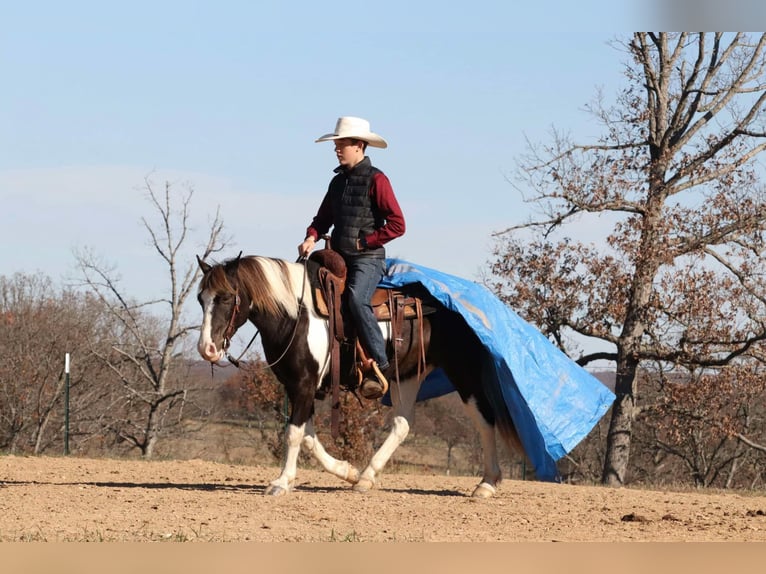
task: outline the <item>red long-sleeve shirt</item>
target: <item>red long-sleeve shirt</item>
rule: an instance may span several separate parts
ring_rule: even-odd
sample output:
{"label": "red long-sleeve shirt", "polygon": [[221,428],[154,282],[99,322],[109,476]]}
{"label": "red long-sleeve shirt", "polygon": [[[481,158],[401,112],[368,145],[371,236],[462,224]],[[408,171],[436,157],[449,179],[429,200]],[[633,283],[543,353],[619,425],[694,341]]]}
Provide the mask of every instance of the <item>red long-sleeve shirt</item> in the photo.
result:
{"label": "red long-sleeve shirt", "polygon": [[[406,228],[403,214],[389,180],[385,174],[378,172],[373,177],[369,193],[372,204],[385,221],[384,225],[365,237],[367,247],[372,248],[380,247],[392,240],[403,235]],[[330,194],[327,192],[316,215],[313,219],[311,225],[307,228],[306,237],[311,236],[316,240],[322,235],[328,232],[330,228],[334,223],[334,216]]]}

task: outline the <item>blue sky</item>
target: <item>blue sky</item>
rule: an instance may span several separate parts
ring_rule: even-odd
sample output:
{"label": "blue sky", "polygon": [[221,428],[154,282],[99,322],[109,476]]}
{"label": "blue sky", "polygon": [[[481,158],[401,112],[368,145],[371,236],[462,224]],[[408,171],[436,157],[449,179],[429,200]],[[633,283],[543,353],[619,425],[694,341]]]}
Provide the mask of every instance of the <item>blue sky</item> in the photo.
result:
{"label": "blue sky", "polygon": [[406,215],[408,234],[389,245],[388,254],[474,280],[490,257],[491,233],[526,219],[529,209],[505,179],[528,139],[545,141],[553,124],[583,141],[598,135],[598,124],[581,110],[601,86],[611,96],[620,84],[624,55],[607,43],[636,23],[636,6],[612,2],[528,3],[475,1],[470,3],[392,1],[372,3],[189,1],[73,2],[17,2],[4,7],[0,33],[0,224],[0,274],[43,272],[59,282],[73,273],[73,249],[90,248],[119,270],[125,294],[142,300],[162,293],[168,281],[139,218],[155,214],[140,187],[148,175],[160,191],[165,182],[194,188],[189,262],[217,205],[232,241],[225,256],[243,252],[295,259],[296,248],[320,202],[336,164],[331,145],[313,143],[343,115],[363,116],[390,142],[387,150],[370,150],[371,160],[388,174]]}

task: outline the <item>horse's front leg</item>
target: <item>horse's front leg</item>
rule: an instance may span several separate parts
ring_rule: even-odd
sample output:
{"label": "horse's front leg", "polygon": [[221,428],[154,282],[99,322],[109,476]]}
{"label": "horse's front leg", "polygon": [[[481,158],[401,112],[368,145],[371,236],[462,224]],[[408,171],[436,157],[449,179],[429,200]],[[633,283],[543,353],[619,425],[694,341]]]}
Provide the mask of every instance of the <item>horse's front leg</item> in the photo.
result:
{"label": "horse's front leg", "polygon": [[284,495],[292,490],[297,472],[297,462],[301,444],[305,435],[306,423],[297,426],[291,422],[288,426],[285,437],[286,453],[285,462],[280,475],[276,480],[272,481],[265,491],[265,495],[280,496]]}
{"label": "horse's front leg", "polygon": [[378,476],[397,448],[407,437],[414,420],[414,408],[420,383],[416,379],[411,379],[400,384],[392,383],[390,388],[395,414],[389,434],[381,446],[374,454],[368,465],[353,488],[355,492],[365,493],[375,486]]}
{"label": "horse's front leg", "polygon": [[305,451],[313,455],[316,460],[322,465],[325,470],[341,479],[353,484],[357,483],[360,475],[358,469],[352,465],[347,461],[342,461],[334,458],[326,451],[316,435],[314,430],[313,417],[307,423],[303,440],[303,447]]}

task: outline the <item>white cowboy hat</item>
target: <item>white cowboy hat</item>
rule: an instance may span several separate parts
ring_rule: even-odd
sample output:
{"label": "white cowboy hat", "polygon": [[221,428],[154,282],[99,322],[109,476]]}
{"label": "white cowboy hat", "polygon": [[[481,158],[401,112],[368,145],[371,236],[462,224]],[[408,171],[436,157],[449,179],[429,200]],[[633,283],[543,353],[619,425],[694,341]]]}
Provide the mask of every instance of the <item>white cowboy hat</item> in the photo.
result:
{"label": "white cowboy hat", "polygon": [[361,118],[348,116],[346,117],[340,117],[337,121],[334,133],[326,134],[314,141],[317,142],[331,141],[343,138],[349,138],[361,140],[367,142],[370,146],[380,148],[387,148],[387,141],[377,134],[370,131],[370,123],[366,120]]}

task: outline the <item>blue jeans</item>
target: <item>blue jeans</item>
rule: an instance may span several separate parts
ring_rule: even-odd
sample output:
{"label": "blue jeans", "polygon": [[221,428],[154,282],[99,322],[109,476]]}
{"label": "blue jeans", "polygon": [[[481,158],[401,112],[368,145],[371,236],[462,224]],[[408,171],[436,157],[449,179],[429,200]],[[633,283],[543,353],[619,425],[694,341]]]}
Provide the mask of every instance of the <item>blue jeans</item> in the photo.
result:
{"label": "blue jeans", "polygon": [[385,259],[366,257],[350,257],[346,259],[347,269],[347,274],[345,294],[347,308],[353,319],[360,341],[365,349],[382,370],[388,366],[388,359],[386,354],[385,341],[372,309],[371,300],[373,294],[385,271]]}

